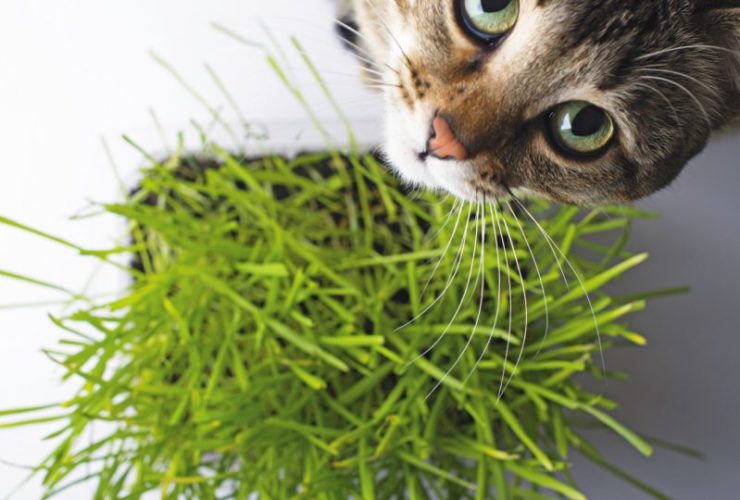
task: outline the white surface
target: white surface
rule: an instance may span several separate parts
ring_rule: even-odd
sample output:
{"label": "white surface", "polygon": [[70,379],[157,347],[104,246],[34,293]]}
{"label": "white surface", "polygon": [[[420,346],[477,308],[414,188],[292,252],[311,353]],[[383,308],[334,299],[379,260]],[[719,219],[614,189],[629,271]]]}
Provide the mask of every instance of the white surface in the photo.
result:
{"label": "white surface", "polygon": [[[105,136],[125,177],[132,183],[141,157],[119,139],[124,132],[155,153],[166,150],[147,110],[153,106],[173,142],[173,132],[185,128],[191,145],[198,142],[188,120],[209,123],[209,113],[149,57],[150,49],[163,56],[216,107],[225,102],[202,66],[208,61],[231,90],[248,120],[277,123],[283,145],[307,130],[303,113],[265,65],[263,52],[242,46],[210,28],[210,21],[219,22],[250,38],[266,41],[257,21],[258,15],[282,35],[297,32],[326,73],[346,111],[365,127],[364,139],[374,136],[371,120],[380,107],[354,84],[355,63],[337,47],[330,30],[330,10],[325,0],[222,0],[215,2],[188,0],[137,0],[122,2],[91,0],[1,0],[0,7],[0,213],[93,248],[104,247],[123,235],[117,221],[109,219],[70,223],[67,217],[85,207],[87,199],[116,200],[118,188],[100,141]],[[634,372],[633,383],[613,383],[609,390],[623,406],[623,417],[634,427],[703,449],[710,460],[698,464],[663,452],[648,462],[606,436],[601,444],[606,456],[616,456],[619,464],[660,486],[677,498],[737,499],[740,464],[740,406],[737,387],[737,364],[740,341],[737,330],[739,230],[740,144],[736,138],[726,138],[697,160],[673,188],[649,201],[650,206],[667,213],[663,221],[638,224],[632,248],[651,252],[653,259],[624,286],[632,290],[688,284],[695,287],[692,296],[655,303],[633,323],[652,341],[645,350],[610,354],[609,367]],[[53,346],[59,334],[45,317],[45,309],[0,310],[0,409],[61,400],[72,388],[58,385],[59,372],[40,352],[42,346]],[[71,252],[0,225],[0,268],[35,276],[79,290],[94,267]],[[37,463],[49,446],[39,440],[50,427],[0,431],[0,458],[25,465]],[[582,484],[594,499],[641,498],[587,465],[579,465]],[[0,277],[0,305],[59,297]],[[25,472],[0,464],[0,499],[25,477]],[[105,292],[123,284],[114,273],[99,274],[97,288]],[[314,87],[306,86],[312,100],[327,118],[333,115]],[[32,482],[12,498],[38,499],[40,488]],[[59,498],[82,499],[90,496],[83,492],[67,492]],[[295,69],[296,78],[308,83],[306,72]],[[236,117],[226,109],[225,118],[236,123]]]}
{"label": "white surface", "polygon": [[[68,217],[86,207],[87,200],[116,201],[119,188],[100,141],[105,137],[126,180],[133,183],[142,157],[120,139],[123,132],[154,153],[167,151],[148,109],[153,109],[166,130],[167,142],[175,143],[175,132],[185,129],[188,143],[197,146],[198,136],[189,122],[193,118],[205,127],[212,120],[208,110],[182,88],[148,53],[152,50],[162,56],[215,107],[224,109],[224,118],[238,129],[238,119],[203,66],[207,62],[227,85],[248,121],[273,123],[280,144],[316,142],[304,134],[308,127],[303,113],[265,63],[264,51],[243,46],[210,26],[216,21],[251,39],[268,42],[259,20],[269,24],[289,51],[288,34],[297,34],[333,84],[336,97],[353,117],[366,117],[376,101],[358,88],[354,61],[339,48],[332,34],[329,4],[320,0],[298,2],[294,0],[248,1],[140,0],[123,2],[3,0],[0,4],[0,194],[0,214],[75,241],[86,248],[104,248],[123,236],[121,223],[111,218],[69,222]],[[0,409],[59,401],[74,388],[58,385],[60,372],[40,351],[55,344],[59,332],[46,317],[45,308],[0,310]],[[0,225],[0,268],[33,276],[80,291],[96,265],[43,240]],[[0,431],[0,458],[21,464],[36,464],[50,447],[38,439],[55,426]],[[0,305],[54,299],[61,295],[0,277]],[[322,116],[333,117],[333,112],[297,62],[292,72]],[[0,464],[0,499],[25,477],[26,472]],[[104,292],[122,287],[121,277],[103,268],[92,289]],[[34,499],[41,491],[33,481],[12,498]],[[68,492],[62,498],[85,498],[85,494]],[[364,137],[370,137],[366,121],[359,120],[366,130]]]}

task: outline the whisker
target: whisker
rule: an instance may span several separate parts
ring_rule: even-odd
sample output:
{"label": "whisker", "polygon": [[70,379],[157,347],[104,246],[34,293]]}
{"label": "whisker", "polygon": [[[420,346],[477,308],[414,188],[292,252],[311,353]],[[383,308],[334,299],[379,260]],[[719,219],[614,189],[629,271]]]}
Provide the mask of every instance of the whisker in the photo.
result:
{"label": "whisker", "polygon": [[[347,73],[339,71],[329,69],[317,68],[318,73],[321,75],[326,75],[339,76],[359,81],[363,78],[367,80],[371,80],[378,83],[389,83],[381,78],[369,77],[370,76],[363,77],[359,70],[355,73]],[[306,73],[313,75],[310,69],[301,67],[296,67],[291,65],[289,68],[290,70],[295,71]]]}
{"label": "whisker", "polygon": [[[354,52],[351,56],[359,60],[377,67],[373,61]],[[349,45],[351,45],[357,50],[361,50],[361,47],[355,45],[351,42],[345,38],[339,35],[337,35],[338,38]],[[297,53],[303,55],[307,57],[312,57],[316,54],[310,54],[303,50],[296,50]]]}
{"label": "whisker", "polygon": [[[476,206],[475,234],[470,266],[464,290],[457,307],[452,317],[443,331],[432,345],[415,358],[413,362],[425,356],[435,348],[444,338],[454,322],[462,308],[470,286],[477,248],[478,228],[478,220],[480,209],[479,205]],[[460,254],[460,262],[462,259],[462,254]]]}
{"label": "whisker", "polygon": [[[430,235],[425,237],[425,242],[429,242],[433,240],[444,230],[451,220],[453,215],[456,211],[458,207],[461,202],[459,199],[455,199],[453,205],[449,211],[442,225],[438,228]],[[430,203],[431,206],[439,205],[442,203]]]}
{"label": "whisker", "polygon": [[[360,82],[359,79],[354,81],[346,80],[324,80],[324,83],[330,88],[356,89],[363,90],[371,90],[373,85],[385,88],[390,87],[396,87],[396,85],[390,83],[371,80],[364,82]],[[301,88],[306,88],[321,87],[322,83],[309,80],[298,80],[294,83]],[[368,98],[377,100],[380,95],[376,92],[369,92],[361,95],[367,95]]]}
{"label": "whisker", "polygon": [[354,53],[354,57],[358,58],[363,61],[373,66],[377,67],[377,63],[372,59],[373,55],[366,49],[355,43],[347,38],[337,34],[337,38],[341,41],[346,44],[353,49],[358,51]]}
{"label": "whisker", "polygon": [[460,201],[459,199],[451,195],[446,193],[441,192],[437,194],[436,201],[427,200],[426,203],[430,206],[434,207],[436,206],[440,206],[446,203],[451,199],[454,201]]}
{"label": "whisker", "polygon": [[412,201],[419,201],[425,192],[421,187],[414,187],[408,192],[407,197]]}
{"label": "whisker", "polygon": [[541,347],[549,332],[549,325],[550,321],[548,300],[540,268],[535,255],[522,224],[509,202],[507,200],[506,205],[509,211],[512,215],[517,223],[520,232],[524,240],[525,244],[532,259],[539,281],[543,299],[545,318],[545,331],[540,346],[536,352],[535,357],[539,354]]}
{"label": "whisker", "polygon": [[[497,401],[503,393],[504,384],[506,377],[506,367],[511,345],[513,314],[513,298],[510,262],[508,256],[508,249],[505,242],[502,248],[507,269],[508,297],[508,327],[504,358],[503,360],[501,378],[497,395]],[[492,206],[494,208],[495,218],[498,229],[498,233],[503,241],[504,237],[503,229],[500,220],[501,215],[497,208]],[[498,241],[495,243],[498,245]]]}
{"label": "whisker", "polygon": [[[496,228],[494,212],[491,203],[487,203],[484,196],[484,205],[488,205],[489,212],[491,216],[491,224],[493,235],[493,240],[496,256],[497,279],[496,306],[493,323],[491,328],[485,345],[472,368],[464,380],[462,385],[464,386],[477,369],[482,361],[492,342],[498,321],[500,312],[501,276],[501,264],[498,243],[498,236]],[[507,342],[511,339],[507,336]]]}
{"label": "whisker", "polygon": [[647,66],[641,69],[644,70],[657,72],[679,76],[683,77],[691,81],[704,88],[709,94],[714,95],[718,94],[716,89],[704,82],[694,77],[683,72],[667,69],[660,68],[652,66]]}
{"label": "whisker", "polygon": [[362,71],[372,74],[373,74],[382,78],[383,78],[387,75],[381,71],[366,67],[362,67]]}
{"label": "whisker", "polygon": [[637,57],[635,60],[639,61],[665,54],[683,50],[695,49],[698,50],[705,50],[724,51],[737,57],[738,54],[735,51],[719,46],[704,44],[695,44],[691,45],[688,45],[664,49],[660,50]]}
{"label": "whisker", "polygon": [[462,309],[470,287],[478,244],[478,219],[480,212],[480,206],[478,203],[476,207],[475,234],[470,265],[465,287],[457,307],[452,317],[443,331],[433,344],[422,353],[414,359],[414,362],[430,353],[444,338]]}
{"label": "whisker", "polygon": [[378,19],[382,26],[387,32],[398,48],[403,56],[405,60],[405,64],[409,70],[413,71],[413,65],[410,59],[386,22],[373,0],[367,0],[367,2],[373,9],[378,17]]}
{"label": "whisker", "polygon": [[[342,27],[366,41],[371,42],[368,37],[352,26],[344,22],[337,18],[335,18],[334,23]],[[353,48],[359,50],[369,55],[369,50],[363,47],[346,37],[338,33],[336,36],[342,41],[345,42]],[[368,59],[369,64],[376,65],[375,61]]]}
{"label": "whisker", "polygon": [[348,24],[337,18],[334,19],[334,23],[344,28],[366,41],[371,42],[371,41],[365,34],[361,32],[353,26]]}
{"label": "whisker", "polygon": [[[362,105],[362,110],[375,109],[379,110],[383,109],[384,105],[383,103],[378,101],[376,96],[363,98],[339,101],[338,105],[342,107],[343,111],[350,111],[357,106]],[[320,115],[328,111],[335,111],[334,105],[329,104],[318,106],[315,109],[316,113]]]}
{"label": "whisker", "polygon": [[514,262],[521,282],[522,296],[524,308],[524,316],[523,331],[520,349],[513,369],[506,383],[498,396],[499,400],[502,397],[508,387],[516,372],[523,357],[528,333],[529,319],[529,313],[526,287],[524,282],[524,278],[521,266],[514,247],[514,242],[505,216],[503,214],[501,218],[503,222],[512,252],[514,258]]}
{"label": "whisker", "polygon": [[386,90],[389,88],[401,88],[401,86],[395,84],[383,83],[369,83],[364,85],[365,88],[382,90]]}
{"label": "whisker", "polygon": [[[485,237],[486,227],[485,202],[482,204],[476,200],[476,203],[480,206],[477,210],[482,214],[480,248],[480,261],[477,281],[480,280],[480,295],[478,309],[473,328],[469,337],[463,349],[455,361],[427,395],[425,399],[435,392],[460,362],[467,351],[470,347],[474,339],[481,317],[485,295]],[[478,225],[478,214],[476,217],[476,225]]]}
{"label": "whisker", "polygon": [[[426,307],[416,316],[404,324],[396,328],[394,331],[399,331],[408,326],[419,319],[444,297],[458,273],[461,263],[467,238],[468,229],[470,220],[470,216],[472,213],[472,205],[470,203],[462,236],[462,240],[458,249],[455,261],[453,264],[453,271],[449,277],[441,293],[437,296],[433,302]],[[411,362],[407,363],[406,367],[417,360],[422,356],[419,356]]]}
{"label": "whisker", "polygon": [[457,218],[451,235],[441,255],[433,269],[421,292],[420,296],[423,300],[424,295],[447,253],[453,241],[455,235],[456,235],[462,213],[462,208],[464,204],[461,202],[456,201],[448,215],[447,221],[445,225],[449,222],[451,215],[457,206]]}
{"label": "whisker", "polygon": [[[335,19],[335,23],[343,27],[369,43],[373,42],[364,34],[350,25],[349,25],[338,19]],[[363,50],[368,56],[372,57],[367,50],[364,49],[353,43],[345,37],[340,36],[339,37],[344,41],[351,45],[354,49]],[[376,67],[378,67],[376,62],[374,60],[362,58],[362,60]],[[382,64],[395,73],[400,75],[400,72],[386,63]]]}
{"label": "whisker", "polygon": [[296,86],[301,88],[310,87],[319,87],[325,84],[330,87],[352,87],[360,89],[371,87],[371,85],[376,85],[386,87],[402,88],[399,84],[386,81],[379,78],[368,75],[364,76],[359,72],[355,74],[338,72],[330,70],[318,70],[319,79],[306,68],[285,67],[294,74],[294,82]]}
{"label": "whisker", "polygon": [[514,194],[510,189],[509,193],[512,199],[528,216],[535,224],[538,229],[543,236],[553,256],[555,264],[557,265],[560,275],[568,290],[570,290],[570,284],[564,269],[560,261],[562,257],[559,257],[555,250],[552,240],[547,232],[539,223],[533,215],[528,211],[524,205]]}
{"label": "whisker", "polygon": [[707,122],[711,127],[712,121],[711,116],[696,95],[683,85],[670,79],[657,76],[653,75],[645,75],[640,78],[649,80],[660,81],[673,85],[677,87],[687,94],[695,103],[700,110],[705,116]]}
{"label": "whisker", "polygon": [[[550,242],[552,248],[558,252],[563,258],[565,262],[571,270],[584,294],[584,296],[588,304],[593,320],[597,338],[601,360],[603,372],[606,373],[606,366],[604,353],[599,324],[591,299],[579,274],[571,262],[569,258],[565,255],[557,244],[544,229],[536,219],[529,211],[524,204],[517,199],[513,199],[539,228],[546,240]],[[561,270],[562,273],[562,265]]]}
{"label": "whisker", "polygon": [[651,85],[640,81],[640,77],[637,81],[633,82],[632,85],[638,87],[646,89],[656,93],[666,102],[671,109],[675,119],[676,124],[680,124],[680,119],[677,111],[674,105],[670,99],[663,92]]}

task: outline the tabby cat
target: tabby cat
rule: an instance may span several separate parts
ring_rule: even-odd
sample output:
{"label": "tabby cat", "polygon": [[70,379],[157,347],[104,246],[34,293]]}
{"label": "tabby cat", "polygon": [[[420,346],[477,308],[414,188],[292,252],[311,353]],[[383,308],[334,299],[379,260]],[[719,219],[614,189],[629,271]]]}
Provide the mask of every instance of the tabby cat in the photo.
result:
{"label": "tabby cat", "polygon": [[630,201],[652,194],[674,180],[687,162],[704,148],[711,134],[740,116],[740,0],[339,0],[337,25],[345,41],[363,64],[366,83],[383,92],[386,106],[384,150],[388,160],[401,177],[414,185],[445,191],[464,199],[496,198],[514,194],[532,194],[570,204],[595,204]]}

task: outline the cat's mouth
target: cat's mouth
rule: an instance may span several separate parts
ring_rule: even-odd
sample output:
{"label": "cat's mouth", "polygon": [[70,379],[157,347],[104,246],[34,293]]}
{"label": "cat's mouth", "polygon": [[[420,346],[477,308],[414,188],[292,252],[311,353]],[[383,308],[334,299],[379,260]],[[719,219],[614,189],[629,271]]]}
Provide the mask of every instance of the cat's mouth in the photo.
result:
{"label": "cat's mouth", "polygon": [[507,191],[490,172],[491,168],[487,168],[485,155],[473,154],[470,148],[461,140],[448,119],[438,111],[418,109],[416,113],[405,115],[400,113],[396,107],[390,107],[385,122],[386,141],[383,148],[389,164],[405,181],[414,186],[447,193],[460,199],[470,201],[478,201],[498,199],[506,197]]}
{"label": "cat's mouth", "polygon": [[469,201],[478,201],[499,199],[506,195],[505,189],[493,181],[485,179],[477,173],[476,167],[473,161],[447,158],[442,159],[425,150],[420,152],[415,152],[414,156],[425,171],[429,184],[435,189],[446,192],[458,198]]}

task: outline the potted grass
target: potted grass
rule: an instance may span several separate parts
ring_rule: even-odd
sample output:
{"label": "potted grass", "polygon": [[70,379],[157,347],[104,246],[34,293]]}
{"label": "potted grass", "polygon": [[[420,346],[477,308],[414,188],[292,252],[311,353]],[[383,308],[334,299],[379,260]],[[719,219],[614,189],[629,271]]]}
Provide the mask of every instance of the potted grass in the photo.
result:
{"label": "potted grass", "polygon": [[[651,444],[610,416],[617,404],[581,385],[583,378],[606,379],[605,356],[616,343],[644,344],[644,338],[630,330],[623,319],[646,305],[638,295],[625,300],[609,295],[603,287],[647,258],[624,250],[631,220],[644,214],[626,207],[585,210],[553,206],[537,200],[508,200],[486,204],[457,202],[429,192],[410,196],[374,154],[362,152],[350,136],[349,147],[290,156],[272,155],[251,158],[233,154],[208,139],[199,153],[178,151],[161,162],[150,156],[138,187],[124,200],[101,207],[127,220],[132,244],[101,251],[80,249],[82,256],[122,267],[131,276],[128,291],[112,300],[87,300],[69,315],[52,318],[62,333],[60,344],[46,353],[79,388],[74,397],[54,404],[0,412],[0,428],[55,421],[60,428],[49,437],[56,447],[32,472],[41,475],[50,495],[81,483],[91,483],[98,498],[137,498],[155,490],[164,498],[543,498],[555,495],[573,499],[585,498],[571,472],[570,458],[576,451],[607,467],[607,462],[582,434],[584,426],[594,423],[619,434],[641,454],[651,455]],[[4,218],[1,222],[68,246],[72,243]],[[602,233],[612,238],[611,244],[596,243],[591,236]],[[133,265],[120,266],[119,255],[133,255]],[[655,496],[660,494],[632,478],[634,485]],[[300,97],[271,58],[283,82]],[[106,430],[88,439],[93,424]]]}

